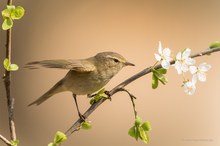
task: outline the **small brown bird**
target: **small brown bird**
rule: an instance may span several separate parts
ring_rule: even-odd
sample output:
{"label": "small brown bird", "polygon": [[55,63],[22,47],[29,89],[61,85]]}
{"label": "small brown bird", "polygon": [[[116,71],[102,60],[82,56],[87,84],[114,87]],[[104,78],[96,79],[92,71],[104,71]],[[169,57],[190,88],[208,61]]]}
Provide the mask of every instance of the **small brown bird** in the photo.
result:
{"label": "small brown bird", "polygon": [[128,66],[133,66],[135,65],[129,62],[121,55],[117,53],[113,52],[101,52],[94,56],[86,59],[74,60],[49,60],[37,61],[28,63],[25,67],[32,69],[36,69],[40,66],[48,68],[56,68],[65,69],[69,70],[65,77],[59,81],[49,90],[39,98],[27,106],[35,105],[33,104],[39,105],[55,94],[61,92],[67,91],[71,91],[73,95],[76,105],[78,113],[80,118],[84,118],[79,111],[78,104],[77,105],[76,95],[88,95],[93,93],[99,90],[109,82],[111,78],[117,74],[123,67]]}

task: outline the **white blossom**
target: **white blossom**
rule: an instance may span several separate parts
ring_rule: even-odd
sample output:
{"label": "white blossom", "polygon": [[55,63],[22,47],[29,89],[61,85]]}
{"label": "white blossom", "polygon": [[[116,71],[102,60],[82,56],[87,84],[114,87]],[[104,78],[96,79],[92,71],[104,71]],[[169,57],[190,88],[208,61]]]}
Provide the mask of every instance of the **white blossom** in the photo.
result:
{"label": "white blossom", "polygon": [[154,56],[155,54],[155,59],[158,61],[162,61],[161,64],[164,69],[168,69],[170,66],[170,61],[173,59],[169,56],[171,55],[171,50],[168,48],[164,48],[163,50],[161,42],[159,42],[158,50],[158,54],[155,53]]}
{"label": "white blossom", "polygon": [[189,81],[185,82],[183,86],[184,86],[185,90],[184,89],[185,93],[187,93],[189,95],[193,95],[195,93],[196,87],[196,83],[197,81],[195,77],[193,77],[191,81]]}
{"label": "white blossom", "polygon": [[211,67],[212,66],[206,63],[203,63],[198,66],[199,67],[194,66],[190,66],[190,69],[191,75],[192,73],[194,78],[200,80],[198,81],[205,82],[206,80],[206,73]]}
{"label": "white blossom", "polygon": [[193,65],[194,63],[195,65],[195,60],[191,58],[190,59],[191,49],[188,48],[186,49],[182,52],[178,52],[176,56],[176,60],[174,65],[176,70],[177,70],[178,74],[183,74],[181,73],[185,72],[189,71],[189,66]]}

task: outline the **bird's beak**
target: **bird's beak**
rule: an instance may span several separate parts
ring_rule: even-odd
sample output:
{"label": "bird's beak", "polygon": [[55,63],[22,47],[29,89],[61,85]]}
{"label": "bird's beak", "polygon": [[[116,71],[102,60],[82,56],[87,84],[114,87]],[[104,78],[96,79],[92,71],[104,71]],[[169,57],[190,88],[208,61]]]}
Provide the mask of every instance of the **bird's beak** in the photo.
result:
{"label": "bird's beak", "polygon": [[125,65],[128,66],[136,66],[134,64],[129,62],[125,62]]}

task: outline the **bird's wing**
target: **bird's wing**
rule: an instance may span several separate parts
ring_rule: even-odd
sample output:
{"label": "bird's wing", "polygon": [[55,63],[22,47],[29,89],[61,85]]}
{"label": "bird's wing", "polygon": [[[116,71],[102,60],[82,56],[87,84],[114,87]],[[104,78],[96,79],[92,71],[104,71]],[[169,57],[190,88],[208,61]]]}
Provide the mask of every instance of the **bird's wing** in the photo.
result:
{"label": "bird's wing", "polygon": [[26,64],[25,67],[25,68],[34,69],[38,69],[39,67],[54,68],[64,69],[73,70],[79,72],[90,72],[95,70],[95,66],[91,63],[86,60],[65,60],[59,59],[61,60],[47,60],[31,62]]}

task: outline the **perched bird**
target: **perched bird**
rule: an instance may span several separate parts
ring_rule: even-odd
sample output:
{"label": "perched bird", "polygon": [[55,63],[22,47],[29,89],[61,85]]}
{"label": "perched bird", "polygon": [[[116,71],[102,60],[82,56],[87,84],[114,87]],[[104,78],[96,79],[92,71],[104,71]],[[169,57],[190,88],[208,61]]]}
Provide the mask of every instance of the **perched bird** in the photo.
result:
{"label": "perched bird", "polygon": [[27,106],[35,105],[33,104],[39,105],[55,94],[61,92],[68,91],[72,92],[74,98],[78,113],[80,118],[83,118],[79,110],[76,98],[77,95],[89,95],[99,90],[109,82],[111,78],[117,74],[123,67],[128,66],[133,66],[135,65],[129,62],[121,55],[117,53],[113,52],[101,52],[94,56],[86,59],[72,60],[47,60],[31,62],[26,64],[25,68],[36,69],[39,67],[54,68],[65,69],[69,70],[65,77],[59,81],[50,89],[44,94],[36,100]]}

